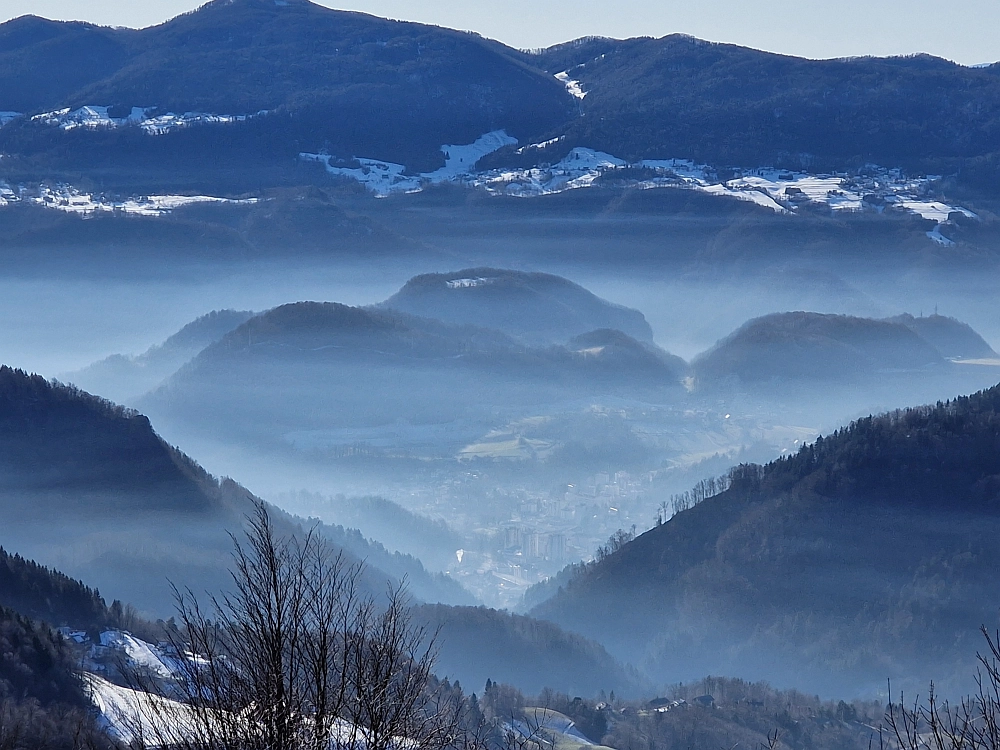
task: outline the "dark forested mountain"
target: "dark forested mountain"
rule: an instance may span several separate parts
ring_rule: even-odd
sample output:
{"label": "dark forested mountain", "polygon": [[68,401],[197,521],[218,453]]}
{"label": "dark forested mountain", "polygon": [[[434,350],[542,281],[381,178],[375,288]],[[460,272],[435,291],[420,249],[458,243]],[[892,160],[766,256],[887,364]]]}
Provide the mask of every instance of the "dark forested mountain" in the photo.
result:
{"label": "dark forested mountain", "polygon": [[[5,366],[0,371],[0,488],[8,495],[4,503],[11,514],[41,515],[49,519],[52,513],[85,516],[92,514],[167,511],[202,513],[218,511],[222,505],[210,490],[218,490],[214,481],[200,467],[167,445],[153,432],[147,417],[70,387],[62,387]],[[19,499],[20,493],[47,492],[58,505],[40,508],[33,501]]]}
{"label": "dark forested mountain", "polygon": [[890,322],[899,323],[912,330],[934,346],[944,357],[961,359],[994,358],[998,355],[981,336],[967,324],[953,318],[936,314],[916,317],[910,314],[903,314],[889,319]]}
{"label": "dark forested mountain", "polygon": [[886,370],[914,370],[943,363],[943,358],[936,348],[903,323],[820,313],[792,312],[768,315],[749,321],[694,361],[693,368],[700,382],[705,384],[730,380],[748,383],[786,380],[853,381]]}
{"label": "dark forested mountain", "polygon": [[[24,154],[58,151],[67,163],[83,164],[103,153],[119,160],[161,164],[170,156],[192,150],[234,161],[237,154],[257,160],[293,159],[299,151],[326,148],[348,160],[357,155],[387,159],[418,167],[444,163],[439,148],[444,143],[469,143],[487,131],[504,128],[521,139],[543,134],[565,122],[573,101],[558,81],[519,59],[516,52],[473,34],[324,8],[304,0],[215,0],[195,11],[142,31],[101,29],[81,24],[60,24],[26,16],[0,27],[0,108],[30,113],[99,104],[127,116],[133,107],[148,107],[160,112],[203,112],[236,115],[270,114],[231,128],[211,128],[147,138],[138,130],[69,133],[68,141],[50,127],[23,119],[3,130],[3,149]],[[61,67],[68,70],[45,81],[44,71]],[[37,86],[24,85],[36,78],[45,83]]]}
{"label": "dark forested mountain", "polygon": [[531,612],[604,643],[616,655],[634,660],[662,680],[680,680],[703,672],[737,674],[828,692],[874,689],[887,678],[945,681],[955,676],[957,665],[972,664],[978,645],[978,627],[998,625],[994,574],[1000,559],[995,539],[1000,531],[1000,386],[945,403],[862,419],[791,456],[763,466],[749,465],[732,470],[730,487],[612,552],[599,562],[580,568],[557,594]]}
{"label": "dark forested mountain", "polygon": [[[774,165],[793,168],[850,169],[872,163],[961,176],[971,185],[996,186],[1000,94],[998,67],[968,68],[927,56],[816,61],[705,42],[683,35],[622,40],[588,38],[533,53],[521,52],[469,33],[327,9],[304,0],[213,0],[198,10],[141,31],[48,21],[28,15],[0,26],[0,109],[32,113],[91,105],[110,106],[113,117],[126,118],[134,107],[148,108],[148,114],[196,112],[256,116],[244,122],[181,129],[151,139],[137,127],[59,129],[23,117],[0,130],[0,150],[25,159],[14,167],[81,170],[109,177],[140,169],[150,170],[150,179],[183,174],[221,179],[228,167],[273,185],[285,179],[298,152],[324,150],[347,162],[358,156],[391,160],[418,172],[442,165],[441,144],[469,144],[482,134],[502,127],[524,144],[566,135],[562,141],[534,156],[549,163],[577,145],[603,150],[625,158],[690,158],[719,167]],[[563,72],[580,83],[587,97],[575,100],[552,75]]]}
{"label": "dark forested mountain", "polygon": [[861,166],[868,161],[938,171],[963,159],[996,160],[995,136],[1000,125],[1000,67],[969,68],[925,55],[895,58],[855,58],[843,60],[807,60],[674,35],[658,39],[585,39],[541,51],[528,59],[552,72],[568,71],[569,78],[580,81],[587,97],[580,102],[581,117],[570,125],[566,146],[585,145],[632,159],[679,155],[717,165],[773,164],[795,168]]}
{"label": "dark forested mountain", "polygon": [[473,268],[446,274],[425,274],[412,278],[382,306],[415,315],[439,319],[454,324],[468,324],[498,329],[531,344],[563,343],[572,337],[597,329],[617,329],[636,339],[652,342],[652,330],[641,312],[607,302],[577,284],[556,275],[487,268]]}
{"label": "dark forested mountain", "polygon": [[254,313],[248,311],[221,310],[211,312],[191,322],[163,342],[138,355],[133,356],[114,354],[79,371],[67,374],[65,378],[87,391],[101,394],[105,397],[120,402],[126,402],[154,388],[204,348],[249,319]]}
{"label": "dark forested mountain", "polygon": [[[0,379],[0,543],[8,549],[99,586],[102,591],[162,617],[172,611],[169,581],[217,591],[227,586],[231,532],[238,533],[257,499],[231,479],[219,482],[188,457],[165,443],[153,430],[146,417],[75,389],[3,366]],[[467,603],[469,598],[455,582],[428,574],[414,558],[389,553],[340,527],[319,528],[351,560],[372,559],[365,584],[380,591],[386,580],[409,578],[414,595],[427,600]],[[280,515],[283,533],[300,528],[298,519]],[[378,568],[383,561],[391,572]]]}
{"label": "dark forested mountain", "polygon": [[28,113],[47,108],[55,109],[69,104],[76,92],[114,74],[130,58],[129,45],[138,35],[132,30],[101,27],[79,22],[57,22],[33,16],[23,16],[0,25],[0,98],[4,110]]}

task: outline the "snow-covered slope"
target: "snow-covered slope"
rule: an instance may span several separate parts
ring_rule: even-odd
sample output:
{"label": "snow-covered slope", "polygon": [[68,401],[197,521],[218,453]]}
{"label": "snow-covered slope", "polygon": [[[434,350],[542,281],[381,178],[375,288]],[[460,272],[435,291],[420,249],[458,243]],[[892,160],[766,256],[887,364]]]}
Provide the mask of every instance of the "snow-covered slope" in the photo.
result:
{"label": "snow-covered slope", "polygon": [[[669,188],[682,189],[751,202],[777,213],[795,213],[802,205],[823,205],[834,211],[862,212],[904,211],[938,223],[926,236],[941,245],[955,244],[940,232],[955,211],[973,219],[978,217],[966,208],[949,205],[927,197],[938,176],[909,177],[898,170],[871,165],[855,173],[817,174],[765,168],[739,169],[736,176],[723,180],[712,167],[683,159],[647,159],[632,163],[610,154],[578,146],[555,164],[524,168],[475,171],[475,165],[483,156],[518,142],[503,131],[494,131],[467,145],[442,145],[447,161],[446,166],[431,173],[408,176],[404,165],[357,158],[359,167],[334,166],[331,155],[301,153],[301,159],[323,163],[330,174],[357,180],[377,195],[384,196],[399,192],[416,192],[428,185],[449,182],[508,196],[534,197],[601,185],[607,182],[643,189]],[[555,138],[543,144],[530,144],[518,150],[519,154],[548,147],[561,139]]]}
{"label": "snow-covered slope", "polygon": [[473,173],[475,165],[482,157],[508,145],[516,145],[518,141],[501,129],[481,135],[473,144],[457,145],[441,145],[441,151],[445,154],[446,165],[435,171],[411,176],[404,174],[406,166],[367,158],[354,159],[360,166],[356,168],[335,166],[330,155],[303,153],[299,155],[302,160],[322,163],[331,175],[354,179],[375,194],[385,196],[393,193],[418,191],[425,185],[464,180]]}
{"label": "snow-covered slope", "polygon": [[582,86],[580,82],[569,77],[568,71],[558,73],[554,75],[556,79],[563,83],[569,93],[575,98],[579,100],[583,100],[587,94],[582,88]]}
{"label": "snow-covered slope", "polygon": [[[164,678],[171,677],[175,671],[173,663],[159,648],[139,639],[125,631],[112,630],[101,633],[100,638],[102,648],[115,650],[132,665],[149,671],[159,677]],[[171,667],[166,663],[171,661]]]}
{"label": "snow-covered slope", "polygon": [[[157,114],[155,107],[132,107],[129,115],[124,117],[111,116],[109,106],[95,105],[87,105],[76,109],[66,108],[34,115],[31,120],[66,131],[82,128],[94,129],[103,128],[112,129],[135,125],[149,135],[162,135],[176,129],[198,124],[223,124],[241,122],[267,113],[262,111],[252,115],[235,115],[213,114],[201,112],[187,112],[180,114],[169,112]],[[20,115],[17,112],[0,112],[0,127]]]}
{"label": "snow-covered slope", "polygon": [[[322,164],[328,174],[356,181],[377,196],[418,192],[429,186],[449,183],[514,197],[534,197],[605,185],[627,186],[638,189],[684,189],[753,203],[776,213],[793,214],[805,205],[824,206],[835,212],[873,212],[898,211],[913,214],[936,223],[926,237],[943,247],[955,244],[942,231],[957,213],[971,219],[979,218],[966,208],[941,202],[931,195],[938,176],[909,177],[900,170],[870,165],[853,173],[808,173],[766,168],[730,169],[725,179],[713,167],[683,159],[647,159],[633,162],[593,149],[577,146],[556,163],[524,168],[477,170],[476,165],[487,155],[519,142],[503,130],[493,130],[468,144],[442,144],[445,165],[434,171],[410,175],[405,165],[368,157],[356,158],[348,162],[325,153],[299,153],[300,160]],[[86,214],[105,212],[158,216],[190,203],[221,202],[227,199],[210,196],[151,195],[122,198],[89,194],[68,185],[42,186],[29,190],[0,183],[0,208],[19,200],[65,211]],[[135,124],[154,134],[199,122],[236,122],[247,117],[196,114],[151,116],[148,109],[134,108],[128,118],[111,118],[106,107],[92,106],[37,115],[33,118],[65,129],[111,127]],[[528,144],[516,152],[543,151],[561,140],[557,137],[540,144]],[[0,113],[0,126],[5,116],[17,113]]]}
{"label": "snow-covered slope", "polygon": [[203,203],[224,203],[247,204],[257,203],[257,198],[234,200],[213,196],[151,195],[122,198],[85,192],[68,184],[40,185],[30,188],[22,186],[14,187],[0,181],[0,207],[18,203],[34,205],[82,215],[92,215],[100,213],[114,213],[144,216],[161,216],[188,205]]}

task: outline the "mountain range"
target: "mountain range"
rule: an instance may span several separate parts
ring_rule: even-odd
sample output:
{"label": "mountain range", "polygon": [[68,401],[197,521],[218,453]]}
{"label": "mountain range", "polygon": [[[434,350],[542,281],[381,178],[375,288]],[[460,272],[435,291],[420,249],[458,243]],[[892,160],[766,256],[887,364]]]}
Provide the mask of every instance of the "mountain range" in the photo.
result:
{"label": "mountain range", "polygon": [[[64,378],[139,407],[181,440],[197,439],[271,454],[273,460],[378,467],[380,472],[415,461],[518,457],[540,468],[568,461],[584,465],[598,443],[629,465],[641,466],[652,448],[678,451],[674,442],[658,442],[657,431],[668,435],[681,426],[684,409],[705,409],[717,398],[750,400],[750,409],[784,409],[782,419],[817,425],[868,409],[890,408],[991,384],[997,355],[968,325],[947,316],[901,316],[888,320],[806,312],[778,313],[752,319],[689,363],[652,343],[650,326],[641,312],[613,304],[556,275],[476,267],[451,273],[416,276],[383,303],[365,308],[314,302],[290,303],[259,314],[220,312],[196,321],[163,344],[135,357],[115,355]],[[589,421],[588,409],[604,402],[636,411],[616,429]],[[654,432],[629,425],[652,418],[659,425]],[[811,395],[821,382],[828,398],[818,403]],[[646,413],[647,404],[658,404],[656,418]]]}
{"label": "mountain range", "polygon": [[[197,10],[146,30],[113,29],[25,16],[0,25],[0,108],[32,116],[92,106],[89,122],[131,124],[137,127],[55,127],[58,117],[15,118],[0,131],[0,150],[15,158],[14,170],[85,171],[112,181],[141,166],[151,184],[169,174],[221,174],[227,166],[273,184],[292,178],[292,163],[299,152],[325,151],[346,166],[363,157],[402,164],[415,173],[442,166],[444,144],[470,144],[486,132],[503,130],[520,144],[495,153],[494,164],[552,164],[577,147],[596,149],[630,160],[683,158],[715,165],[852,170],[870,163],[935,173],[955,173],[970,186],[995,186],[1000,78],[997,67],[968,68],[927,56],[811,61],[674,35],[658,39],[585,39],[528,53],[468,33],[323,8],[307,1],[215,0]],[[208,123],[174,128],[179,122]]]}

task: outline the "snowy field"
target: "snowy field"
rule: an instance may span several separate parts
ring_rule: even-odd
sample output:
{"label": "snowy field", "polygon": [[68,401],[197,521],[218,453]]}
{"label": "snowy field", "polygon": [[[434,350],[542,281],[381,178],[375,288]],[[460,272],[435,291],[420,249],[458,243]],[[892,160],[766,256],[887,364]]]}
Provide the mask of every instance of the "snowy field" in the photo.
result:
{"label": "snowy field", "polygon": [[[132,107],[129,115],[124,117],[115,117],[110,114],[110,106],[87,105],[76,109],[66,108],[34,115],[30,120],[67,131],[79,128],[94,129],[113,129],[129,126],[137,126],[149,135],[162,135],[177,129],[198,124],[223,124],[239,122],[267,113],[263,110],[255,115],[223,115],[198,112],[175,113],[169,112],[157,114],[154,107]],[[16,112],[0,112],[0,127],[23,115]]]}
{"label": "snowy field", "polygon": [[187,205],[202,203],[223,203],[250,204],[258,202],[256,198],[234,200],[210,196],[154,195],[123,198],[106,196],[83,192],[69,185],[59,184],[53,186],[43,185],[32,188],[20,186],[15,188],[0,181],[0,208],[16,203],[29,204],[84,215],[92,215],[100,213],[118,213],[145,216],[161,216]]}
{"label": "snowy field", "polygon": [[[738,176],[723,181],[712,167],[681,159],[649,159],[631,163],[614,155],[582,147],[574,148],[558,163],[523,169],[475,170],[476,163],[486,155],[518,142],[502,130],[485,134],[471,144],[441,146],[447,165],[433,172],[409,175],[405,165],[364,158],[353,160],[358,166],[337,164],[330,154],[301,153],[302,160],[322,163],[331,175],[356,180],[377,196],[415,192],[435,184],[452,183],[507,196],[533,197],[598,186],[607,182],[643,189],[673,188],[691,190],[710,195],[751,202],[776,213],[793,214],[803,205],[824,205],[835,212],[870,212],[903,211],[936,222],[937,226],[926,235],[941,246],[955,244],[940,232],[940,226],[948,223],[955,212],[976,220],[976,214],[962,207],[948,205],[928,197],[938,176],[908,177],[899,170],[870,166],[856,173],[818,174],[766,168],[737,170]],[[558,137],[544,143],[524,145],[517,153],[543,149],[559,141]],[[642,178],[628,176],[625,169],[642,170]]]}

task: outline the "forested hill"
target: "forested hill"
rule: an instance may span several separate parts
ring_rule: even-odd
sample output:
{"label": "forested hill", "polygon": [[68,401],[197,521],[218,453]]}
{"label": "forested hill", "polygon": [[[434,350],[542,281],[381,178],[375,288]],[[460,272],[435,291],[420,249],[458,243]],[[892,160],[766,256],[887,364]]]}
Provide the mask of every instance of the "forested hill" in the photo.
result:
{"label": "forested hill", "polygon": [[598,329],[617,329],[634,338],[652,343],[652,330],[641,312],[609,302],[567,279],[552,274],[491,268],[473,268],[445,274],[422,274],[411,279],[381,306],[415,315],[438,319],[455,325],[473,325],[497,329],[532,344],[563,343],[573,337]]}
{"label": "forested hill", "polygon": [[[139,510],[219,511],[217,483],[200,467],[156,435],[146,417],[74,388],[55,384],[39,377],[2,365],[0,373],[0,489],[7,491],[43,491],[62,498],[60,512],[85,511],[70,493],[81,492],[93,498],[99,493],[102,500],[129,512]],[[143,498],[137,507],[136,496]]]}
{"label": "forested hill", "polygon": [[[520,141],[493,163],[555,162],[576,146],[603,150],[626,160],[688,158],[720,168],[770,166],[818,171],[860,168],[871,163],[925,173],[957,174],[969,184],[994,189],[1000,181],[1000,66],[969,68],[928,56],[810,60],[673,35],[662,38],[585,39],[528,54],[470,33],[326,8],[304,0],[214,0],[195,11],[146,30],[113,29],[26,16],[0,25],[0,110],[35,114],[88,106],[110,107],[107,114],[124,122],[137,106],[148,116],[193,112],[250,117],[245,121],[180,128],[151,137],[137,127],[78,127],[62,130],[45,121],[19,118],[0,129],[0,147],[25,174],[52,168],[114,176],[152,169],[154,176],[209,185],[234,168],[254,177],[236,183],[257,186],[325,178],[322,173],[291,173],[297,154],[324,150],[346,164],[361,156],[404,164],[413,174],[443,165],[442,144],[470,144],[486,132],[503,129]],[[574,98],[555,73],[578,82],[586,98]],[[525,145],[551,141],[551,148],[516,152]]]}
{"label": "forested hill", "polygon": [[81,582],[0,548],[0,606],[9,608],[34,620],[42,620],[54,626],[69,626],[84,629],[96,629],[111,625],[112,616],[101,595]]}
{"label": "forested hill", "polygon": [[678,155],[716,165],[775,165],[793,168],[831,169],[875,163],[948,173],[964,159],[964,169],[981,177],[986,166],[997,162],[997,134],[1000,130],[1000,65],[973,69],[929,56],[811,60],[703,41],[682,34],[659,38],[585,39],[529,54],[530,61],[554,74],[563,70],[587,92],[564,146],[583,145],[610,152],[627,159],[660,158]]}
{"label": "forested hill", "polygon": [[[190,13],[142,31],[118,30],[25,17],[0,25],[0,109],[28,113],[107,104],[126,118],[133,107],[150,107],[161,113],[203,112],[234,115],[270,114],[243,128],[226,128],[229,146],[291,159],[300,151],[326,148],[343,157],[366,156],[429,167],[443,160],[438,148],[445,143],[470,143],[487,131],[504,128],[520,139],[531,139],[563,124],[573,109],[571,97],[557,80],[518,59],[517,52],[473,34],[326,8],[304,0],[215,0]],[[152,145],[133,132],[111,139],[91,132],[100,144],[87,148],[109,148],[119,153],[173,145],[193,147],[190,133],[176,133]],[[52,145],[32,122],[6,128],[5,149],[46,148]],[[75,133],[71,139],[88,141],[86,133]],[[226,138],[215,147],[226,148]]]}
{"label": "forested hill", "polygon": [[[882,321],[850,316],[804,312],[769,314],[749,321],[697,358],[692,365],[701,383],[708,384],[732,380],[761,383],[777,380],[804,380],[812,383],[854,382],[890,371],[915,371],[945,364],[941,353],[917,332],[901,321]],[[949,331],[938,337],[943,343],[951,343],[955,336]]]}
{"label": "forested hill", "polygon": [[974,660],[979,626],[997,626],[995,575],[1000,557],[1000,386],[954,401],[862,419],[792,456],[764,466],[742,466],[731,473],[732,486],[655,528],[595,564],[584,567],[553,597],[531,612],[602,642],[614,653],[646,665],[652,673],[680,680],[704,672],[738,674],[823,692],[874,689],[888,677],[946,681]]}
{"label": "forested hill", "polygon": [[[169,581],[203,590],[221,591],[231,583],[227,572],[232,544],[230,533],[240,534],[246,515],[261,501],[232,480],[216,480],[194,461],[159,438],[146,417],[79,390],[4,366],[0,368],[0,546],[92,584],[109,597],[135,604],[145,615],[166,616],[174,612]],[[381,591],[386,583],[408,578],[415,595],[427,601],[469,602],[469,597],[454,580],[431,576],[415,558],[391,554],[338,527],[319,528],[351,562],[371,557],[363,583],[371,591]],[[29,596],[24,612],[64,623],[61,613],[15,587],[13,596]],[[275,513],[281,533],[301,533],[300,519]],[[5,602],[0,585],[0,605]],[[382,561],[392,570],[380,569]]]}

